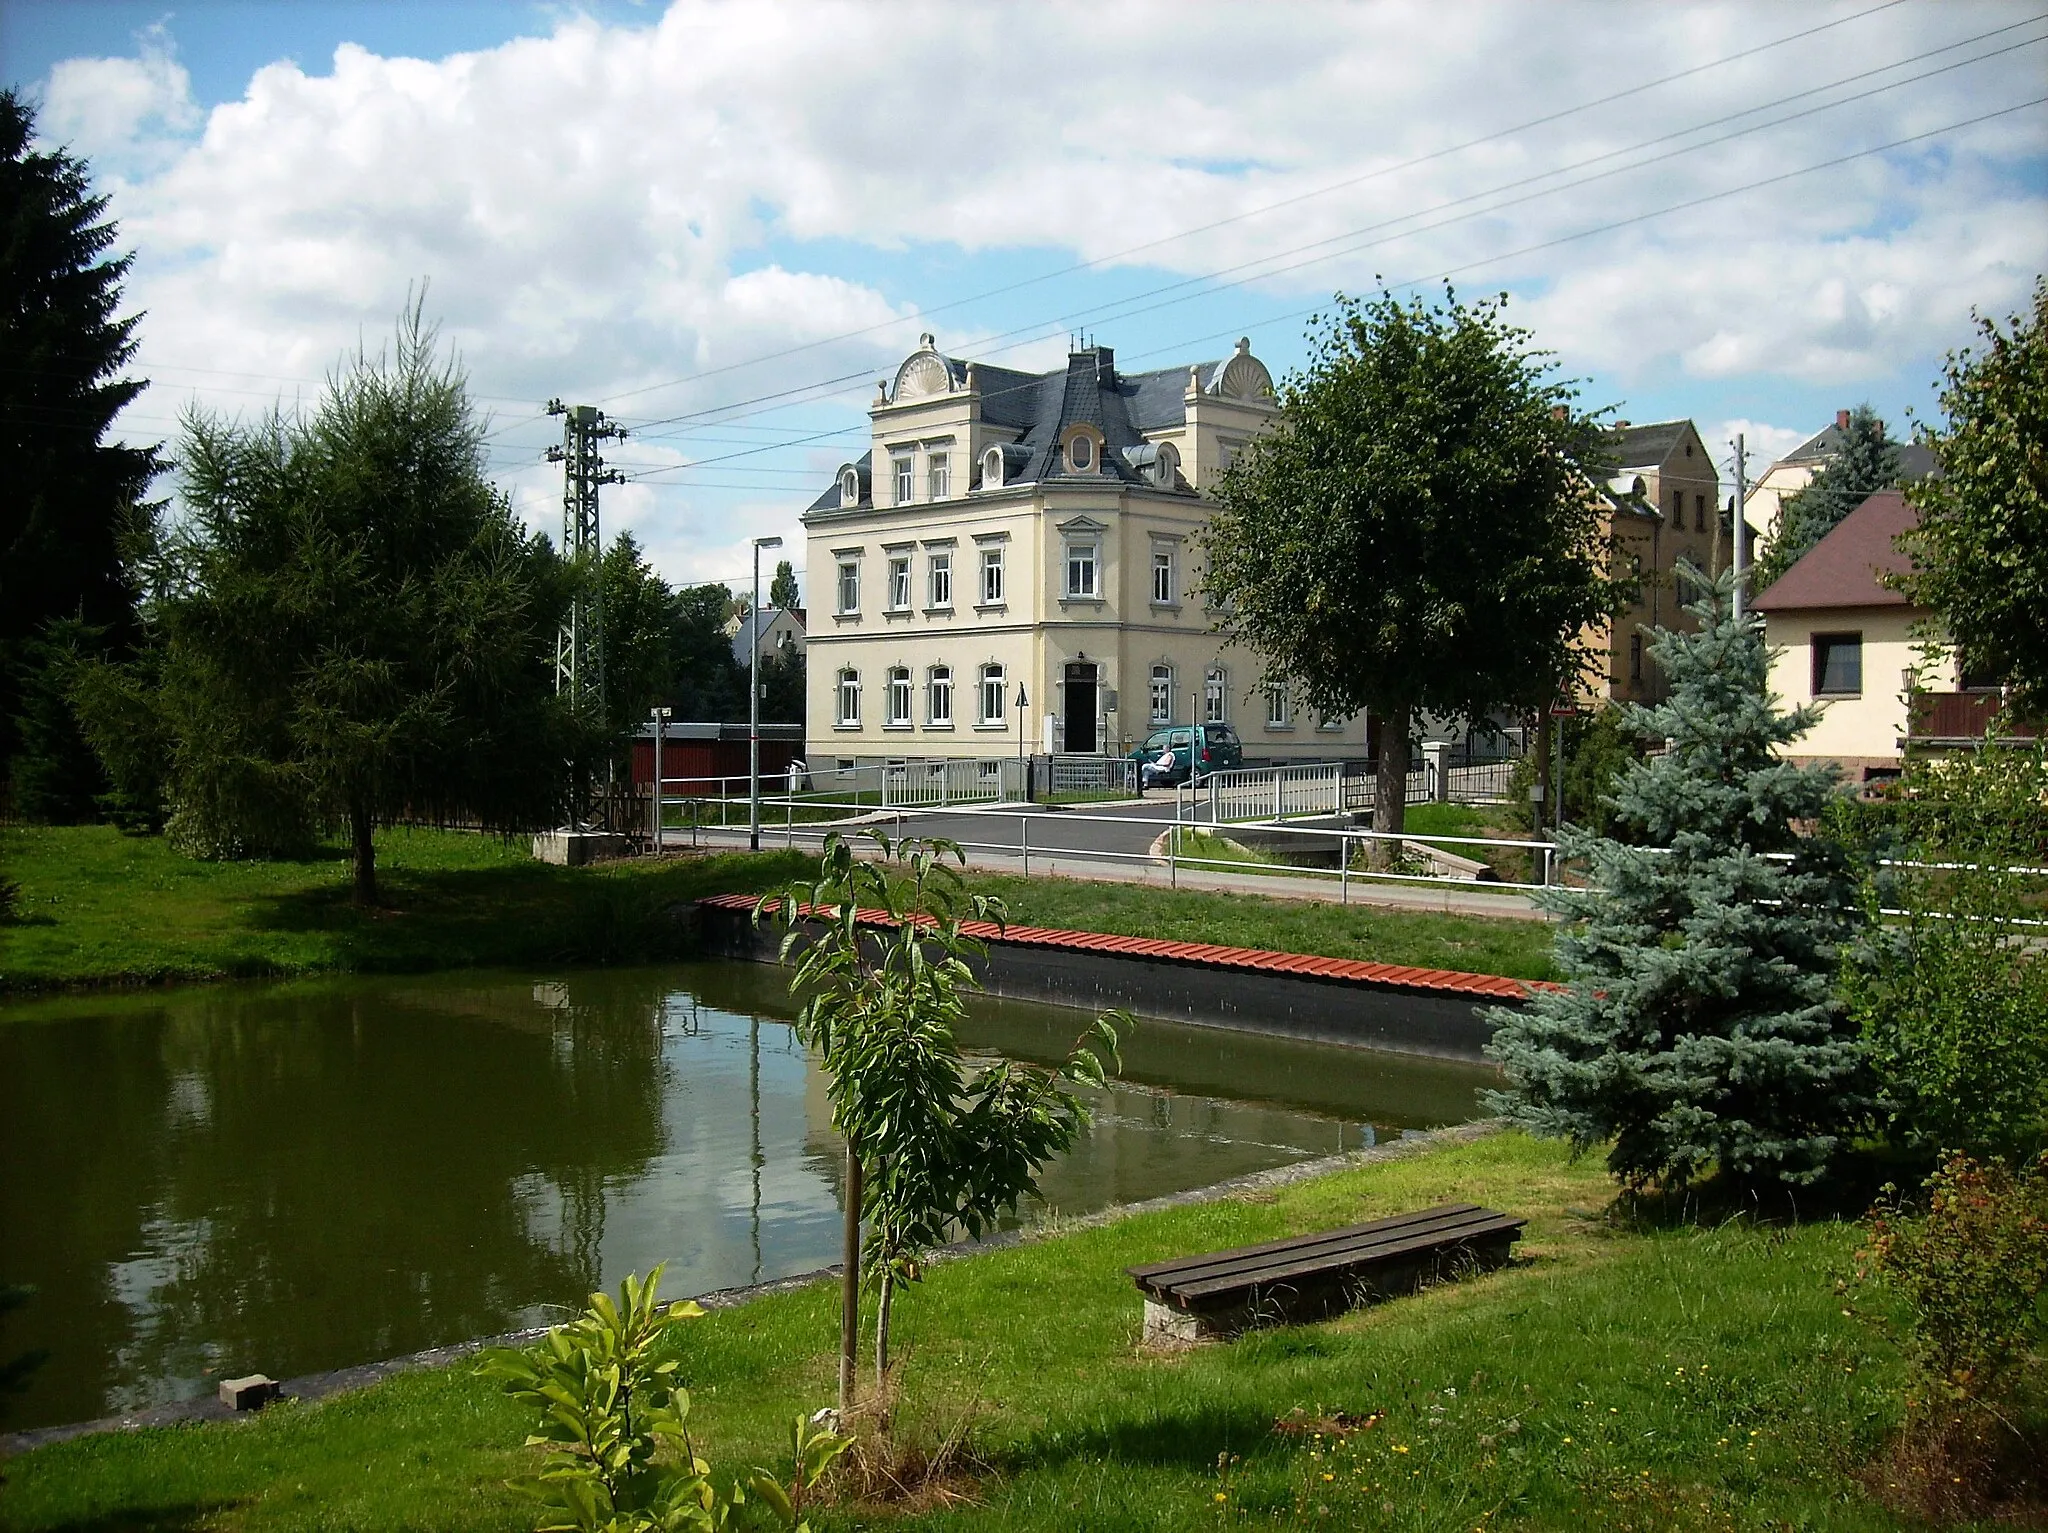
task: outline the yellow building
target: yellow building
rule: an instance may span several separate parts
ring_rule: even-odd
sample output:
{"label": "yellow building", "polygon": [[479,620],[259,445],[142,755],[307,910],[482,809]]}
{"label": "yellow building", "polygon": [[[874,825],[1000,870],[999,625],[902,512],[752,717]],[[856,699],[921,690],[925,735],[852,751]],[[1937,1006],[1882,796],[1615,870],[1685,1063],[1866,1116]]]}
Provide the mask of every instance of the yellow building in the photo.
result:
{"label": "yellow building", "polygon": [[1596,660],[1596,677],[1582,689],[1580,702],[1590,706],[1606,699],[1648,703],[1665,696],[1666,687],[1646,652],[1653,627],[1696,627],[1681,607],[1692,595],[1678,590],[1677,565],[1682,558],[1710,575],[1727,559],[1722,530],[1718,474],[1692,422],[1684,419],[1641,425],[1619,422],[1610,440],[1611,476],[1603,490],[1604,534],[1616,562],[1615,573],[1634,581],[1637,598],[1612,621],[1589,630],[1582,640]]}
{"label": "yellow building", "polygon": [[927,334],[873,400],[871,450],[843,467],[805,514],[808,574],[808,747],[814,767],[1032,752],[1123,753],[1155,726],[1198,719],[1235,726],[1248,759],[1321,759],[1363,752],[1364,721],[1301,717],[1286,697],[1259,689],[1256,658],[1220,640],[1201,595],[1195,538],[1210,513],[1202,492],[1278,414],[1271,375],[1243,340],[1226,359],[1126,375],[1107,346],[1073,351],[1063,368],[1035,375],[945,356]]}
{"label": "yellow building", "polygon": [[1999,690],[1965,673],[1952,649],[1937,642],[1930,665],[1923,647],[1929,614],[1880,579],[1908,567],[1894,540],[1915,525],[1915,513],[1898,490],[1874,493],[1755,599],[1772,649],[1771,689],[1786,705],[1820,704],[1822,720],[1787,753],[1794,762],[1834,762],[1853,783],[1897,776],[1905,749],[1946,750],[1974,746],[1999,715]]}

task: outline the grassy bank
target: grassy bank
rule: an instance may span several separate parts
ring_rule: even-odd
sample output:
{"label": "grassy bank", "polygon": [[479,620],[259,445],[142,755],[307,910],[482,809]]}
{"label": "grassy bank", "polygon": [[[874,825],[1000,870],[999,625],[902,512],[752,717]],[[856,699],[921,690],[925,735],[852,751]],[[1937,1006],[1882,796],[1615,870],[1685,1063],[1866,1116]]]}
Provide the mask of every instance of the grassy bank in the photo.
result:
{"label": "grassy bank", "polygon": [[[1597,1168],[1511,1133],[1224,1202],[1153,1213],[934,1268],[897,1310],[904,1357],[898,1436],[932,1439],[966,1422],[982,1469],[957,1485],[968,1505],[828,1512],[825,1528],[1026,1529],[1400,1528],[1881,1529],[1901,1526],[1869,1501],[1859,1475],[1897,1419],[1898,1358],[1834,1288],[1856,1238],[1850,1226],[1633,1228],[1599,1216],[1610,1189]],[[9,1465],[0,1521],[25,1533],[94,1529],[523,1529],[531,1516],[503,1485],[521,1463],[522,1415],[461,1369],[406,1377],[317,1406],[285,1406],[247,1423],[108,1436],[45,1448]],[[1122,1268],[1136,1262],[1338,1224],[1447,1199],[1470,1199],[1529,1217],[1517,1266],[1343,1318],[1171,1356],[1138,1350],[1139,1303]],[[770,1459],[791,1414],[829,1399],[837,1298],[820,1285],[692,1322],[681,1348],[703,1448],[721,1469]],[[1289,1417],[1374,1423],[1347,1436],[1274,1430]]]}
{"label": "grassy bank", "polygon": [[[803,853],[728,854],[632,861],[574,870],[535,863],[523,843],[449,832],[394,830],[379,837],[380,880],[387,908],[365,914],[350,905],[346,862],[337,851],[301,861],[209,864],[179,857],[159,838],[126,837],[107,827],[52,827],[0,831],[0,866],[22,886],[22,923],[0,928],[0,993],[93,984],[148,983],[332,972],[397,972],[468,967],[645,962],[675,955],[679,933],[664,912],[709,893],[765,891],[811,865]],[[975,887],[1003,896],[1019,923],[1213,942],[1538,978],[1549,975],[1547,926],[1078,881],[976,876]]]}
{"label": "grassy bank", "polygon": [[350,904],[348,865],[338,850],[291,862],[207,863],[180,857],[159,837],[125,837],[107,826],[18,828],[0,833],[0,866],[21,885],[21,923],[0,928],[0,992],[107,983],[147,983],[330,972],[400,972],[481,966],[646,961],[671,955],[678,935],[662,912],[709,893],[771,888],[807,865],[801,853],[740,854],[572,869],[535,863],[526,842],[449,832],[392,830],[378,836],[379,880],[386,908],[364,913]]}

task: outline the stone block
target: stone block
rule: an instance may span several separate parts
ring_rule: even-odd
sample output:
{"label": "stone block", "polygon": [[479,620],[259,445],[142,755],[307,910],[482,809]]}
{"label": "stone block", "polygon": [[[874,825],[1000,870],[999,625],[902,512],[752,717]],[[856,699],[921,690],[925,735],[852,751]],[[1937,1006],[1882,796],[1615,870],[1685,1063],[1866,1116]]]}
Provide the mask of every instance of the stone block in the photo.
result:
{"label": "stone block", "polygon": [[221,1403],[237,1411],[255,1410],[280,1397],[281,1389],[276,1382],[261,1373],[234,1379],[224,1380],[219,1384],[219,1398]]}
{"label": "stone block", "polygon": [[623,835],[596,831],[557,830],[536,835],[533,839],[533,855],[537,860],[561,866],[580,866],[599,859],[626,855],[630,848],[629,838]]}

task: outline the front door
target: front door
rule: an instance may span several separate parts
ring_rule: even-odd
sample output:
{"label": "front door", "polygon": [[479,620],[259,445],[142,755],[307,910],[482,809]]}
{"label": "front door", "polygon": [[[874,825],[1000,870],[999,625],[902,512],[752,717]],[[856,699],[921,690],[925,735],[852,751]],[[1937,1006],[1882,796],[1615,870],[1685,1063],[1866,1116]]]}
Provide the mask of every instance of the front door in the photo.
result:
{"label": "front door", "polygon": [[1064,750],[1069,753],[1087,754],[1097,750],[1097,669],[1094,663],[1067,663],[1064,673]]}

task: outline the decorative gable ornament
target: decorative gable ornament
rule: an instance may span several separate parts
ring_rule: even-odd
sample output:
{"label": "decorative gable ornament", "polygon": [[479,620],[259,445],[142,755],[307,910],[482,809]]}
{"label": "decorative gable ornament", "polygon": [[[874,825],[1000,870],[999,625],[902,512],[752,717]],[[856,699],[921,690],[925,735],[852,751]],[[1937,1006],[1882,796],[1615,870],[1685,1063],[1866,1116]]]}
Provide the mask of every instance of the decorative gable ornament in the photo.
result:
{"label": "decorative gable ornament", "polygon": [[953,371],[946,359],[936,351],[934,334],[928,332],[920,335],[920,348],[899,366],[892,395],[898,404],[914,399],[949,393],[954,389]]}

